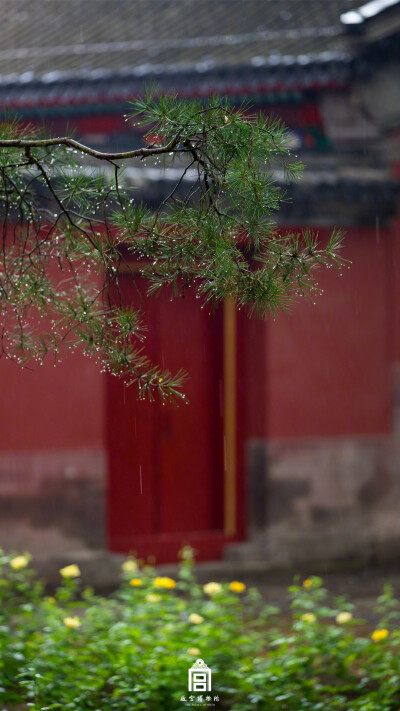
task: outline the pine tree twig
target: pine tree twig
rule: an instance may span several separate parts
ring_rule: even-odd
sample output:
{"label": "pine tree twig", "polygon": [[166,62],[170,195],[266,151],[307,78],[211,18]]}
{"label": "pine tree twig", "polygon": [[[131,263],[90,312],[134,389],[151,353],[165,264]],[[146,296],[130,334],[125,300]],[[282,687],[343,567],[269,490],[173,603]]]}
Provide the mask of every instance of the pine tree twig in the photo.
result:
{"label": "pine tree twig", "polygon": [[46,147],[64,146],[75,149],[81,153],[92,157],[98,160],[112,161],[119,160],[126,160],[132,158],[142,158],[164,154],[169,152],[175,148],[180,138],[180,133],[165,146],[142,148],[124,152],[108,153],[98,151],[69,137],[63,137],[43,139],[0,139],[0,148],[26,148],[28,149]]}

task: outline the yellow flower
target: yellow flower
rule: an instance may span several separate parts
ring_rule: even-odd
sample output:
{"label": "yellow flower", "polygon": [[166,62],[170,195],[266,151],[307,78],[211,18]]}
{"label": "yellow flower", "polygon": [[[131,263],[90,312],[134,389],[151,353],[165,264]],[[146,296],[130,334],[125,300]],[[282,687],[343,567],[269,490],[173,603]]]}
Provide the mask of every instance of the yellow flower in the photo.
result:
{"label": "yellow flower", "polygon": [[59,571],[62,577],[65,578],[72,578],[79,577],[81,574],[79,567],[75,564],[71,564],[71,565],[66,566]]}
{"label": "yellow flower", "polygon": [[204,618],[200,615],[196,613],[191,613],[188,618],[189,621],[193,624],[199,624],[203,622],[204,620]]}
{"label": "yellow flower", "polygon": [[389,633],[387,629],[377,629],[372,633],[371,637],[373,641],[377,642],[385,639],[388,637]]}
{"label": "yellow flower", "polygon": [[156,603],[160,601],[162,599],[160,595],[156,594],[149,593],[146,597],[146,601],[152,603]]}
{"label": "yellow flower", "polygon": [[199,649],[194,647],[193,648],[189,648],[187,651],[188,654],[192,656],[199,657],[201,653]]}
{"label": "yellow flower", "polygon": [[316,621],[316,617],[315,614],[311,613],[304,613],[300,618],[302,621],[312,623]]}
{"label": "yellow flower", "polygon": [[72,617],[67,617],[63,618],[63,621],[66,627],[70,629],[76,629],[80,627],[82,623],[81,622],[80,618],[76,616],[70,616]]}
{"label": "yellow flower", "polygon": [[154,581],[154,585],[157,587],[161,588],[172,589],[176,587],[176,582],[172,579],[168,577],[156,577]]}
{"label": "yellow flower", "polygon": [[232,581],[229,585],[229,589],[234,592],[239,593],[245,592],[246,586],[244,583],[238,581]]}
{"label": "yellow flower", "polygon": [[51,596],[47,598],[47,600],[50,604],[54,604],[56,603],[56,599],[53,597]]}
{"label": "yellow flower", "polygon": [[308,588],[312,586],[313,584],[313,583],[312,579],[308,578],[304,580],[302,585],[303,585],[304,588]]}
{"label": "yellow flower", "polygon": [[20,555],[15,557],[10,561],[10,565],[14,570],[18,570],[23,568],[27,566],[29,562],[29,558],[24,555]]}
{"label": "yellow flower", "polygon": [[353,616],[351,612],[347,611],[344,611],[337,614],[336,618],[336,622],[339,624],[345,624],[351,620]]}
{"label": "yellow flower", "polygon": [[220,583],[214,582],[209,582],[203,586],[203,589],[205,593],[211,596],[220,593],[222,590],[222,586]]}
{"label": "yellow flower", "polygon": [[140,578],[132,578],[134,579],[130,580],[130,585],[135,587],[137,586],[141,586],[142,584],[142,579]]}
{"label": "yellow flower", "polygon": [[135,572],[138,568],[138,566],[135,560],[129,559],[123,563],[121,567],[124,572]]}

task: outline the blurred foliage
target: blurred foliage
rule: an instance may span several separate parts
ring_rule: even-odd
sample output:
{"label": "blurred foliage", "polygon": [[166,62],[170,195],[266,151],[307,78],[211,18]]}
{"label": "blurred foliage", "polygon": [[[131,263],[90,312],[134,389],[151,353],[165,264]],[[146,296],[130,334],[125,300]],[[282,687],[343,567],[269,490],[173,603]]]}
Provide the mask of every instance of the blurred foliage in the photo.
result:
{"label": "blurred foliage", "polygon": [[[80,567],[73,563],[60,570],[60,584],[52,597],[46,595],[40,582],[36,581],[27,556],[0,554],[0,703],[8,705],[25,703],[35,711],[56,709],[116,711],[182,709],[191,703],[212,703],[215,708],[233,711],[334,711],[397,711],[400,705],[400,655],[399,604],[388,586],[376,602],[381,619],[375,629],[360,635],[360,621],[353,617],[354,605],[342,596],[332,602],[319,577],[313,577],[290,587],[291,615],[281,615],[278,608],[265,604],[257,590],[247,589],[242,581],[197,583],[192,550],[187,546],[181,553],[181,565],[176,579],[158,575],[155,569],[131,557],[122,566],[120,587],[114,594],[104,598],[82,584]],[[188,692],[188,670],[199,657],[212,669],[212,689],[210,693]]]}

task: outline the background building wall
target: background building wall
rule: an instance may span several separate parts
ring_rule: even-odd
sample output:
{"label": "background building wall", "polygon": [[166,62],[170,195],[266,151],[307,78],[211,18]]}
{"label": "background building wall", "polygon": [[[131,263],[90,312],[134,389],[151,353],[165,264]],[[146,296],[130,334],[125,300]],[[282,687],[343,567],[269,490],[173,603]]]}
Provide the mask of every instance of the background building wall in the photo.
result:
{"label": "background building wall", "polygon": [[248,455],[249,477],[248,482],[250,541],[242,547],[231,547],[227,557],[253,558],[278,565],[289,565],[314,559],[327,565],[355,559],[374,562],[400,556],[400,434],[399,301],[398,254],[400,239],[398,220],[383,228],[350,228],[346,234],[344,254],[352,263],[340,276],[333,270],[318,273],[318,283],[325,292],[313,300],[296,303],[290,316],[281,314],[265,326],[267,399],[264,436],[250,439]]}
{"label": "background building wall", "polygon": [[55,367],[50,356],[43,366],[34,370],[22,369],[16,364],[3,358],[1,364],[0,455],[0,536],[1,546],[8,549],[29,549],[33,554],[42,556],[88,546],[100,547],[104,545],[104,520],[106,468],[104,446],[104,381],[98,365],[82,355],[70,354]]}
{"label": "background building wall", "polygon": [[[297,303],[290,315],[265,322],[249,321],[242,310],[237,316],[240,409],[237,434],[247,441],[246,474],[238,487],[238,498],[249,503],[241,534],[247,530],[249,541],[226,554],[280,564],[313,558],[330,561],[364,557],[371,560],[397,554],[400,547],[400,472],[400,222],[387,226],[399,193],[398,3],[354,29],[341,23],[342,0],[314,3],[292,0],[198,3],[158,3],[140,0],[116,13],[108,2],[83,3],[54,1],[45,24],[41,2],[30,0],[27,12],[0,6],[3,55],[0,108],[53,127],[53,133],[65,136],[73,125],[84,142],[101,149],[128,149],[142,145],[139,129],[124,119],[127,98],[138,96],[145,81],[186,97],[207,97],[219,92],[240,104],[244,99],[280,117],[294,130],[294,145],[308,167],[290,202],[283,204],[284,219],[295,224],[349,224],[344,253],[353,262],[340,278],[333,269],[317,276],[324,293],[312,303]],[[96,364],[72,355],[55,369],[50,362],[36,372],[24,371],[3,359],[0,372],[0,545],[41,551],[105,545],[103,515],[106,499],[105,407],[104,382]],[[132,178],[151,207],[170,192],[164,176],[152,177],[141,165]],[[360,0],[346,0],[346,10],[358,9]],[[109,50],[92,52],[98,42]],[[27,35],[25,19],[29,16],[31,29]],[[129,53],[124,42],[132,42]]]}

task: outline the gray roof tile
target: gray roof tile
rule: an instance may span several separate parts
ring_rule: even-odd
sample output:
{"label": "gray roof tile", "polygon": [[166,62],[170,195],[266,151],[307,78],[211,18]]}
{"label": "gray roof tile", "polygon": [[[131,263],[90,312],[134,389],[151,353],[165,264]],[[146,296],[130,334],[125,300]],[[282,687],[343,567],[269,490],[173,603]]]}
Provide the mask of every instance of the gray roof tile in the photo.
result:
{"label": "gray roof tile", "polygon": [[189,68],[198,65],[211,66],[249,64],[254,61],[283,56],[316,55],[322,52],[347,52],[347,41],[339,15],[360,5],[358,0],[69,0],[10,0],[0,3],[0,76],[25,75],[27,79],[57,72],[79,75],[86,71],[101,70],[120,71],[126,67],[185,65]]}

